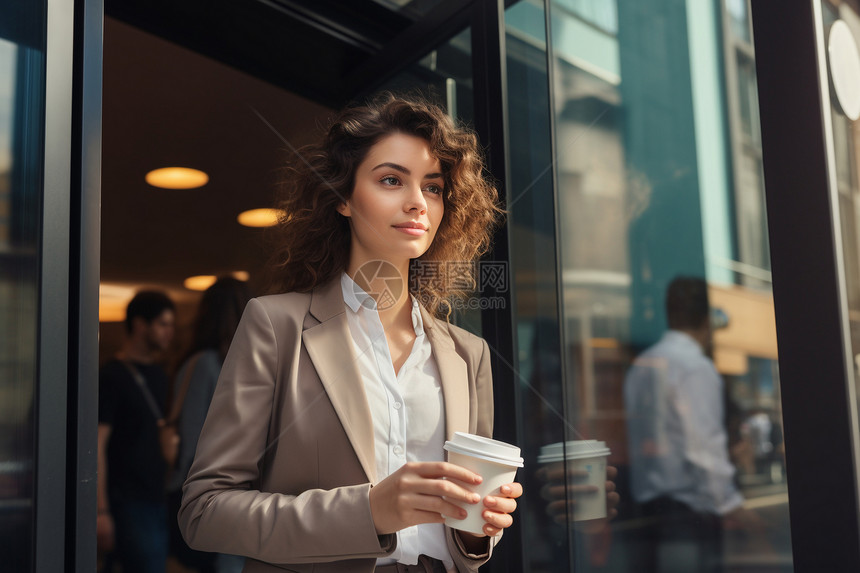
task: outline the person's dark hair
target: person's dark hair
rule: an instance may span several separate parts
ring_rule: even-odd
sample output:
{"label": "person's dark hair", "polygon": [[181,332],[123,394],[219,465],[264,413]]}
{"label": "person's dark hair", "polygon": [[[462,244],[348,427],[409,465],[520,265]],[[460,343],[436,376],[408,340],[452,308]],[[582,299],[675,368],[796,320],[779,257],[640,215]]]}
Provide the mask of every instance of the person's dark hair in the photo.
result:
{"label": "person's dark hair", "polygon": [[710,309],[708,297],[708,290],[706,281],[700,278],[679,276],[673,279],[667,289],[666,296],[666,308],[668,324],[671,329],[695,329],[707,325],[710,315]]}
{"label": "person's dark hair", "polygon": [[134,318],[142,318],[146,323],[150,323],[159,316],[166,310],[175,311],[175,306],[172,300],[162,291],[150,290],[138,291],[129,303],[126,310],[125,326],[128,333],[132,332]]}
{"label": "person's dark hair", "polygon": [[202,350],[213,349],[217,351],[222,361],[226,355],[246,305],[251,297],[251,292],[246,282],[230,277],[221,277],[202,294],[193,328],[192,339],[186,358]]}
{"label": "person's dark hair", "polygon": [[[443,218],[431,247],[418,260],[442,263],[457,262],[471,263],[487,251],[501,212],[495,187],[484,178],[484,163],[477,139],[472,131],[457,126],[441,108],[420,98],[384,94],[366,105],[347,108],[334,117],[322,141],[302,149],[288,172],[287,191],[280,206],[285,213],[276,230],[278,243],[271,262],[272,290],[278,292],[306,292],[333,279],[348,267],[351,237],[349,223],[336,209],[353,194],[356,170],[372,146],[389,134],[402,133],[419,137],[427,141],[433,156],[439,160],[445,182]],[[474,271],[462,265],[439,264],[439,278],[413,292],[436,314],[446,299],[467,294],[458,285],[475,285]]]}

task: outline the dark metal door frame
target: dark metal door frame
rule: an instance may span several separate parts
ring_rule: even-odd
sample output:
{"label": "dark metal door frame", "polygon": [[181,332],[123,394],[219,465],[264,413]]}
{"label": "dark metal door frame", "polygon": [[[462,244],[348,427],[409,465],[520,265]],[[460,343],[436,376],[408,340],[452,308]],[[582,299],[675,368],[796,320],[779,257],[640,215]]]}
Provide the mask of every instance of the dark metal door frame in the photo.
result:
{"label": "dark metal door frame", "polygon": [[853,369],[846,333],[847,320],[837,204],[830,180],[828,132],[829,98],[825,62],[816,36],[820,26],[820,7],[815,0],[774,1],[753,0],[752,4],[773,280],[776,315],[794,566],[798,573],[829,571],[860,571],[860,531],[854,435],[856,407],[852,402]]}
{"label": "dark metal door frame", "polygon": [[51,0],[47,1],[47,44],[45,62],[44,176],[39,261],[39,323],[36,344],[37,357],[33,572],[54,573],[61,571],[94,571],[96,567],[95,527],[96,519],[96,460],[100,195],[102,38],[103,0]]}

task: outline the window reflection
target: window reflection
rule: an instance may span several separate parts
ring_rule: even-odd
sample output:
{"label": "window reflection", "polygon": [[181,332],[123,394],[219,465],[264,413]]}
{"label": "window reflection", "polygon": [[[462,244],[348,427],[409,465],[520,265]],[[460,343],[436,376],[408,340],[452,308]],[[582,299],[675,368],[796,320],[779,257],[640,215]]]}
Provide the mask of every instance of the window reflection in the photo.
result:
{"label": "window reflection", "polygon": [[[508,188],[523,421],[524,446],[534,467],[549,444],[588,439],[606,443],[622,499],[617,517],[608,523],[576,521],[572,514],[558,524],[540,492],[541,476],[525,472],[527,499],[521,504],[527,569],[535,571],[727,571],[757,564],[774,571],[792,571],[773,304],[771,293],[754,58],[746,2],[685,3],[685,11],[659,3],[552,0],[548,19],[542,3],[524,0],[506,9],[511,179]],[[700,337],[673,325],[666,307],[667,291],[678,276],[696,280],[704,300]],[[686,381],[709,398],[678,397],[679,382],[666,382],[667,360],[680,347],[708,374]],[[568,465],[568,498],[581,495]],[[674,470],[660,474],[653,465],[657,453]],[[546,22],[551,22],[551,61],[547,62]],[[553,94],[545,93],[551,70]]]}
{"label": "window reflection", "polygon": [[[830,117],[833,136],[835,172],[838,195],[839,222],[841,227],[842,255],[845,272],[845,288],[848,310],[848,323],[854,368],[855,392],[860,396],[860,121],[853,121],[842,111],[838,99],[831,96],[831,110]],[[860,13],[857,8],[844,3],[822,0],[825,37],[831,25],[839,19],[848,25],[856,43],[860,46]]]}
{"label": "window reflection", "polygon": [[[0,540],[0,562],[10,571],[29,571],[32,564],[33,499],[34,491],[36,341],[38,310],[38,243],[37,238],[41,192],[44,83],[44,51],[39,29],[44,20],[37,2],[22,14],[27,25],[14,30],[15,38],[0,38]],[[7,9],[0,9],[0,19]]]}

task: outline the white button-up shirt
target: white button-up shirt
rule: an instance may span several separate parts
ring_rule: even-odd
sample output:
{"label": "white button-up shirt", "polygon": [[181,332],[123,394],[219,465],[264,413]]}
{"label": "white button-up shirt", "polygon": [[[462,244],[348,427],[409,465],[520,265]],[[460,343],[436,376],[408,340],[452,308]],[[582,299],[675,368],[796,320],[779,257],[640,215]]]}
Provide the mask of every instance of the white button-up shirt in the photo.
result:
{"label": "white button-up shirt", "polygon": [[[413,299],[412,320],[416,337],[411,352],[396,375],[386,337],[373,298],[362,290],[345,272],[341,281],[348,322],[360,372],[373,420],[375,455],[377,479],[381,481],[409,461],[444,461],[445,415],[440,376],[430,343],[424,332],[422,316],[417,301]],[[378,560],[378,566],[394,563],[417,564],[420,553],[441,560],[450,571],[453,567],[453,561],[447,548],[443,523],[415,525],[397,532],[397,546],[390,557]]]}
{"label": "white button-up shirt", "polygon": [[712,362],[693,338],[683,332],[670,330],[659,341],[636,359],[626,378],[624,392],[631,463],[631,487],[634,499],[641,503],[662,496],[667,496],[686,504],[694,510],[722,515],[741,505],[744,500],[733,482],[735,470],[728,457],[728,441],[723,419],[723,382]]}

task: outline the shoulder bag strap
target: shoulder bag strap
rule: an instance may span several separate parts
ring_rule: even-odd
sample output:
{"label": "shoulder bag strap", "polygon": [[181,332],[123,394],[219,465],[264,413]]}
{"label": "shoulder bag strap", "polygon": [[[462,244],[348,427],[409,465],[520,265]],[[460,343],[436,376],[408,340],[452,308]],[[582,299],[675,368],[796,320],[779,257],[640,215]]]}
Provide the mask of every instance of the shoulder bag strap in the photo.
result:
{"label": "shoulder bag strap", "polygon": [[171,409],[170,416],[167,422],[172,423],[177,422],[181,414],[182,407],[189,388],[191,379],[195,368],[202,354],[197,352],[189,361],[184,375],[181,384],[178,388]]}
{"label": "shoulder bag strap", "polygon": [[157,420],[162,418],[161,410],[158,406],[156,401],[146,384],[144,377],[136,367],[130,362],[126,360],[121,360],[121,361],[131,374],[144,396],[151,411]]}

